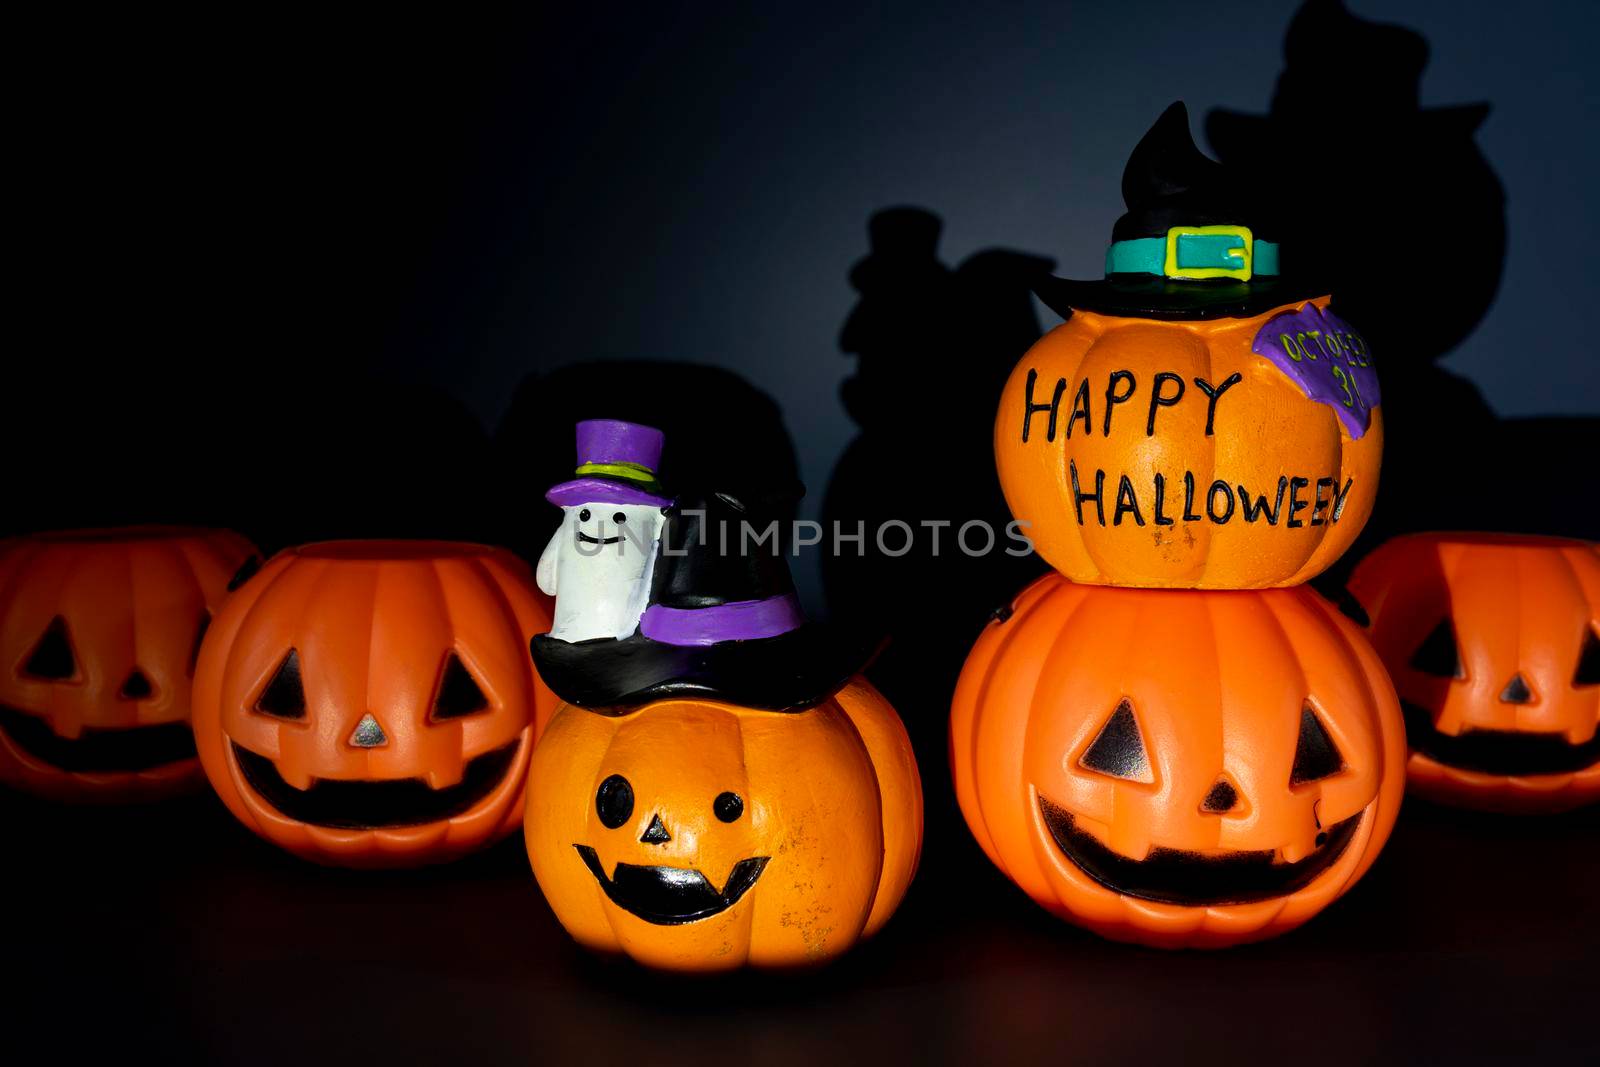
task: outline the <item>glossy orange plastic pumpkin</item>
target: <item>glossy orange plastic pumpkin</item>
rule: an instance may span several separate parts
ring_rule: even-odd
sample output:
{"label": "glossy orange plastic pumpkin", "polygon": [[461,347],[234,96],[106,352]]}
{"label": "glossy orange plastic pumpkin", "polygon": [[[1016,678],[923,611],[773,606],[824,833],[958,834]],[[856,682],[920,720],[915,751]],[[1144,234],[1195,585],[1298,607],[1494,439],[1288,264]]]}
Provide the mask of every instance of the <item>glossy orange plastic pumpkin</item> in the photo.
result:
{"label": "glossy orange plastic pumpkin", "polygon": [[[1383,436],[1381,406],[1373,405],[1365,425],[1334,402],[1317,400],[1253,346],[1266,327],[1300,305],[1287,305],[1254,317],[1161,321],[1078,312],[1035,344],[1015,368],[1002,394],[995,429],[996,464],[1007,502],[1042,556],[1059,572],[1080,583],[1166,588],[1249,589],[1298,585],[1323,571],[1351,545],[1370,515],[1377,487]],[[1359,402],[1357,381],[1369,374],[1370,360],[1357,334],[1329,334],[1321,350],[1303,334],[1290,334],[1289,348]],[[1325,296],[1305,303],[1318,315],[1328,302]]]}
{"label": "glossy orange plastic pumpkin", "polygon": [[922,790],[909,740],[891,705],[859,677],[822,704],[800,712],[771,712],[703,699],[666,699],[629,710],[597,711],[563,705],[535,751],[524,831],[533,873],[560,922],[585,947],[675,971],[713,971],[743,966],[788,967],[822,963],[876,932],[896,909],[915,871],[922,838]]}
{"label": "glossy orange plastic pumpkin", "polygon": [[247,827],[282,848],[316,862],[360,867],[410,865],[446,861],[494,842],[518,826],[532,742],[559,703],[536,676],[526,651],[529,637],[550,628],[551,615],[525,564],[504,550],[459,543],[382,541],[315,544],[279,553],[229,600],[205,638],[195,677],[194,722],[200,757],[217,794]]}
{"label": "glossy orange plastic pumpkin", "polygon": [[224,599],[231,578],[256,551],[244,538],[224,530],[124,528],[39,534],[0,542],[0,767],[0,782],[35,794],[69,801],[122,801],[154,798],[195,789],[202,779],[189,724],[191,675],[200,638]]}
{"label": "glossy orange plastic pumpkin", "polygon": [[1404,788],[1405,737],[1394,693],[1375,653],[1355,626],[1308,588],[1254,592],[1149,591],[1084,586],[1050,574],[1021,593],[1008,617],[990,623],[971,652],[954,696],[950,757],[960,806],[972,831],[992,861],[1033,899],[1057,915],[1111,938],[1163,947],[1212,947],[1268,938],[1302,924],[1350,888],[1371,865],[1393,827]]}
{"label": "glossy orange plastic pumpkin", "polygon": [[1600,547],[1581,541],[1515,535],[1426,533],[1392,539],[1359,564],[1349,588],[1369,616],[1371,637],[1398,688],[1412,751],[1408,771],[1410,789],[1428,799],[1473,808],[1514,812],[1557,812],[1600,800]]}

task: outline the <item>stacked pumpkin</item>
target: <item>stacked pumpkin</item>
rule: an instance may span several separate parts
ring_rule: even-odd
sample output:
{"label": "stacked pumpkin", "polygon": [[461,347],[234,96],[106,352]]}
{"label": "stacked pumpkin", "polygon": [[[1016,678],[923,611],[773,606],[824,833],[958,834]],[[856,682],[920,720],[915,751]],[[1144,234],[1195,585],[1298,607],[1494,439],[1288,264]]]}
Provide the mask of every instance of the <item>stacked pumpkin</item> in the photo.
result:
{"label": "stacked pumpkin", "polygon": [[1378,657],[1358,627],[1303,583],[1329,566],[1353,541],[1372,510],[1382,445],[1378,384],[1362,338],[1328,310],[1328,298],[1281,273],[1271,231],[1223,168],[1195,148],[1182,104],[1172,105],[1134,151],[1122,182],[1129,211],[1116,223],[1104,281],[1049,280],[1038,295],[1068,319],[1026,353],[1003,391],[994,436],[999,475],[1010,508],[1056,572],[1032,584],[990,623],[971,652],[954,697],[950,741],[954,782],[966,821],[993,862],[1046,909],[1112,938],[1163,946],[1217,946],[1269,937],[1302,923],[1350,888],[1370,866],[1392,829],[1404,787],[1405,737],[1396,695]]}

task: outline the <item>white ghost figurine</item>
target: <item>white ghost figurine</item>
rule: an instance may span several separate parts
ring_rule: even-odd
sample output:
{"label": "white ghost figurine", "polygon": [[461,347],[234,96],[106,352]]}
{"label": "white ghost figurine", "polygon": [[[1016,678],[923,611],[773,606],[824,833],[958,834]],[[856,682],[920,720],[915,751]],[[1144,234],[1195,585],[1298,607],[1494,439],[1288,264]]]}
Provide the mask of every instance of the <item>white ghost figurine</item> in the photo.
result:
{"label": "white ghost figurine", "polygon": [[589,420],[577,423],[578,466],[575,479],[553,487],[545,498],[563,508],[563,522],[540,555],[536,575],[539,587],[556,600],[551,638],[571,642],[603,638],[623,639],[633,634],[648,603],[665,510],[671,503],[654,477],[664,438],[659,430],[616,420]]}
{"label": "white ghost figurine", "polygon": [[552,638],[573,642],[605,637],[622,639],[634,633],[648,601],[663,517],[661,506],[594,503],[584,506],[566,506],[562,525],[552,537],[539,559],[536,576],[540,589],[556,598]]}

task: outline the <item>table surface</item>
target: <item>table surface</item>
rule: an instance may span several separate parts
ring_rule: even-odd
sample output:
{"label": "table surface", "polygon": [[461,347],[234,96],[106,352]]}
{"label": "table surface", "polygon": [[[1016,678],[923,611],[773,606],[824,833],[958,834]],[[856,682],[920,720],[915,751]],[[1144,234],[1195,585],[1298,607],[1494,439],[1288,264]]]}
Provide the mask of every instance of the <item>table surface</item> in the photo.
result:
{"label": "table surface", "polygon": [[1099,1062],[1369,1062],[1376,1059],[1524,1060],[1541,1054],[1594,1063],[1600,1044],[1592,1018],[1600,959],[1600,808],[1552,818],[1482,816],[1409,801],[1386,851],[1362,883],[1306,927],[1269,943],[1215,952],[1165,952],[1109,943],[1048,916],[993,870],[935,792],[924,866],[900,912],[877,939],[816,974],[686,979],[590,958],[569,941],[538,893],[517,836],[453,866],[398,872],[349,872],[302,863],[250,835],[209,795],[135,808],[70,808],[0,792],[20,991],[4,999],[19,1013],[7,1031],[39,1034],[45,1048],[250,1063],[561,1062],[811,1063],[822,1057]]}

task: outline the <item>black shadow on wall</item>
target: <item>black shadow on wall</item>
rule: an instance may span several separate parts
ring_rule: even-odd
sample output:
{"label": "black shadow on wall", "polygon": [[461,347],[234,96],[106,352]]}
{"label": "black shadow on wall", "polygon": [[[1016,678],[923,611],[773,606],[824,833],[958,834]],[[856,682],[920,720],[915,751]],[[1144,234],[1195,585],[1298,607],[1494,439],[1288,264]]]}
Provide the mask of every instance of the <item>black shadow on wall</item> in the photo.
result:
{"label": "black shadow on wall", "polygon": [[950,793],[930,786],[947,780],[947,720],[954,684],[968,652],[989,615],[1045,569],[1036,555],[1010,555],[1005,549],[1022,547],[1006,533],[1010,519],[992,459],[996,402],[1011,368],[1041,334],[1031,299],[1031,283],[1054,265],[1049,259],[1009,250],[977,252],[952,269],[938,258],[941,219],[920,207],[896,207],[877,212],[869,221],[871,253],[852,268],[849,281],[861,296],[840,331],[840,349],[856,358],[856,373],[841,385],[841,399],[860,432],[839,458],[821,510],[825,534],[863,535],[823,555],[823,581],[831,619],[861,646],[882,648],[866,674],[893,702],[909,729],[928,790],[930,831],[924,865],[943,866],[942,844],[966,835],[938,832],[960,820]]}
{"label": "black shadow on wall", "polygon": [[[1474,138],[1491,105],[1422,107],[1418,91],[1429,54],[1428,41],[1410,29],[1360,20],[1338,0],[1306,0],[1290,23],[1284,44],[1285,65],[1266,115],[1217,110],[1207,117],[1207,133],[1220,159],[1259,180],[1258,195],[1271,201],[1282,224],[1285,246],[1311,256],[1333,295],[1333,309],[1365,334],[1377,355],[1386,437],[1378,503],[1359,544],[1318,584],[1333,587],[1371,547],[1396,534],[1417,530],[1482,529],[1598,537],[1600,529],[1600,420],[1592,418],[1499,419],[1472,383],[1439,365],[1479,324],[1500,287],[1507,239],[1504,189]],[[1329,56],[1361,56],[1361,77],[1329,77]],[[1502,354],[1536,374],[1541,357],[1535,324],[1527,350]]]}

